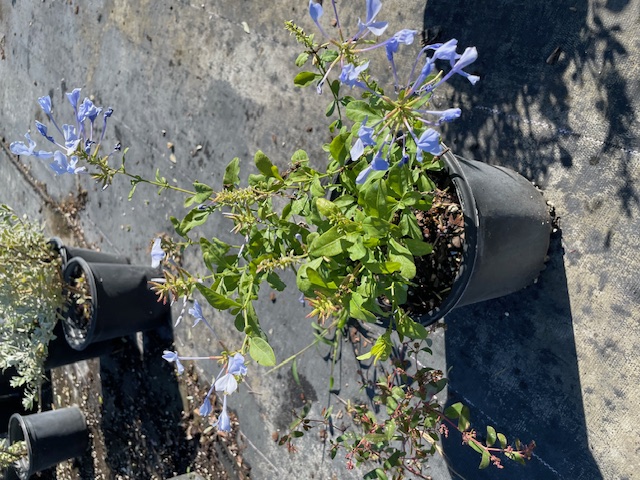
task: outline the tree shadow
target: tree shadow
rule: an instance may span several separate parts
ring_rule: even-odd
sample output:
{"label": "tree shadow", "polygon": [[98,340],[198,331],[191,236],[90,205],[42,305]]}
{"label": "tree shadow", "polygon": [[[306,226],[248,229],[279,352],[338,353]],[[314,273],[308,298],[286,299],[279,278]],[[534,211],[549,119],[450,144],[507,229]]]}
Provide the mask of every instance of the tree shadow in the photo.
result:
{"label": "tree shadow", "polygon": [[[569,478],[603,478],[589,450],[573,329],[573,323],[567,287],[560,231],[551,240],[548,261],[536,284],[508,296],[455,310],[447,316],[446,349],[447,363],[450,367],[448,404],[460,401],[470,407],[472,426],[483,440],[488,424],[505,434],[511,443],[518,437],[524,444],[534,439],[537,445],[532,459],[524,467],[504,459],[504,475],[512,479]],[[495,466],[479,471],[480,456],[468,447],[461,445],[460,437],[455,431],[442,443],[454,477],[481,479],[496,478]]]}
{"label": "tree shadow", "polygon": [[168,315],[166,325],[144,334],[142,354],[134,341],[127,342],[125,347],[118,355],[103,357],[100,363],[100,370],[102,389],[102,411],[101,428],[106,447],[106,463],[113,472],[119,474],[124,466],[133,479],[150,476],[171,477],[174,472],[186,472],[196,455],[198,438],[185,439],[186,435],[183,425],[183,401],[175,374],[175,367],[161,358],[163,350],[170,348],[173,343],[173,335]]}
{"label": "tree shadow", "polygon": [[605,2],[565,0],[553,2],[478,2],[470,0],[428,0],[425,7],[423,39],[429,44],[457,37],[460,47],[476,46],[480,57],[467,70],[482,77],[475,87],[459,79],[454,84],[450,99],[435,98],[435,102],[462,107],[463,116],[446,130],[443,136],[457,154],[494,164],[509,166],[540,185],[544,185],[552,164],[560,163],[565,169],[606,159],[625,182],[618,191],[623,213],[630,217],[632,204],[640,204],[640,196],[629,172],[637,136],[638,120],[631,92],[636,88],[628,68],[628,53],[622,41],[623,27],[612,22],[630,6],[628,0],[609,0]]}

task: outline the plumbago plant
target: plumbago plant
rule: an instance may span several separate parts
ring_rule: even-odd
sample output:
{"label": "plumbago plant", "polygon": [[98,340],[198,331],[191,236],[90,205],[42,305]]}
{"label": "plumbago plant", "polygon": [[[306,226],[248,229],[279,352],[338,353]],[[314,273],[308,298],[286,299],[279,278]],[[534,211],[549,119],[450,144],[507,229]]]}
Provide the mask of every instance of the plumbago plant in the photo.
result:
{"label": "plumbago plant", "polygon": [[52,249],[44,235],[41,227],[18,216],[8,205],[0,205],[0,370],[15,369],[10,382],[13,387],[24,386],[23,404],[27,408],[31,408],[37,395],[44,376],[44,363],[47,357],[49,342],[55,338],[53,331],[59,317],[58,309],[64,305],[61,257]]}
{"label": "plumbago plant", "polygon": [[[165,351],[163,357],[182,373],[184,360],[218,360],[222,366],[199,410],[204,417],[212,414],[212,395],[222,396],[223,409],[214,424],[221,432],[232,429],[226,402],[248,373],[248,357],[261,366],[276,366],[277,359],[253,306],[264,283],[280,292],[286,287],[278,272],[293,269],[301,301],[312,306],[314,344],[323,341],[336,345],[350,322],[376,323],[383,318],[386,328],[359,360],[386,365],[387,376],[378,383],[374,403],[384,408],[380,419],[368,405],[346,404],[357,426],[332,440],[332,457],[344,449],[349,469],[366,460],[377,464],[365,478],[402,478],[407,474],[424,479],[425,458],[437,451],[439,440],[452,429],[460,431],[463,440],[481,455],[480,467],[501,466],[501,455],[523,463],[535,445],[508,444],[505,436],[489,426],[484,436],[471,429],[468,408],[459,403],[444,408],[435,396],[447,386],[442,372],[421,365],[416,356],[430,353],[428,331],[404,309],[416,272],[416,260],[433,252],[416,217],[430,214],[437,189],[434,179],[444,167],[440,157],[445,151],[437,127],[460,116],[460,109],[433,110],[430,105],[435,90],[449,80],[459,76],[474,84],[480,79],[464,70],[478,57],[475,47],[457,53],[457,40],[421,47],[407,72],[396,70],[396,54],[414,43],[417,31],[405,29],[379,42],[388,24],[376,19],[381,7],[380,0],[366,0],[366,16],[353,35],[345,34],[333,0],[334,35],[329,35],[322,4],[310,0],[308,12],[321,33],[322,41],[290,21],[285,26],[304,49],[295,62],[300,67],[310,64],[316,71],[301,71],[293,81],[299,87],[315,85],[317,92],[329,91],[331,99],[325,114],[336,117],[329,127],[334,139],[323,147],[329,159],[325,168],[316,168],[305,151],[295,151],[286,170],[279,170],[261,150],[253,157],[257,173],[250,174],[246,185],[240,181],[240,158],[233,159],[226,168],[220,189],[198,180],[189,189],[172,185],[157,171],[155,178],[144,178],[126,168],[124,151],[119,165],[113,160],[120,151],[119,143],[108,155],[99,154],[110,109],[105,110],[99,138],[93,126],[102,111],[89,99],[79,101],[79,88],[67,95],[74,112],[75,124],[58,126],[53,119],[50,97],[41,97],[38,102],[64,141],[57,142],[42,123],[36,122],[38,132],[59,149],[54,152],[36,150],[35,142],[26,134],[28,143],[16,142],[10,146],[14,153],[54,160],[50,165],[57,174],[89,174],[106,188],[118,177],[127,177],[131,184],[130,199],[140,184],[154,185],[162,195],[170,190],[182,195],[188,212],[182,219],[171,218],[179,242],[165,237],[155,239],[151,252],[152,265],[164,267],[164,278],[154,281],[155,290],[164,301],[182,300],[182,309],[175,326],[181,322],[191,298],[193,305],[187,312],[201,325],[212,330],[197,299],[202,298],[214,308],[229,313],[244,339],[239,348],[200,357],[183,357],[176,351]],[[199,226],[220,214],[230,222],[240,241],[233,245],[220,239],[195,236]],[[294,451],[293,441],[311,428],[331,423],[331,409],[320,419],[310,419],[308,409],[299,414],[279,443]],[[391,95],[371,75],[367,53],[383,48],[394,77]],[[190,272],[181,267],[178,260],[186,248],[200,248],[204,272]]]}

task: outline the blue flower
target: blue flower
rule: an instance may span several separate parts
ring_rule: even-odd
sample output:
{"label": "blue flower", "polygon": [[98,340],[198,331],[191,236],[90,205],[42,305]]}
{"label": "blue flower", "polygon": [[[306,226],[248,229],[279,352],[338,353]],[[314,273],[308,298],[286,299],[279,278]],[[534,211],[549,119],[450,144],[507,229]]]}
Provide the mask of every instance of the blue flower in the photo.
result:
{"label": "blue flower", "polygon": [[213,410],[209,397],[207,395],[204,400],[203,404],[200,406],[199,410],[199,414],[203,417],[207,417]]}
{"label": "blue flower", "polygon": [[434,155],[440,155],[442,152],[442,148],[440,144],[440,136],[438,132],[430,128],[425,130],[420,137],[416,142],[417,148],[418,146],[417,159],[418,161],[422,161],[422,152],[426,152],[430,153]]}
{"label": "blue flower", "polygon": [[427,49],[435,50],[431,60],[448,60],[452,67],[455,63],[455,61],[461,56],[456,52],[458,43],[457,39],[452,39],[442,44],[434,44],[427,47]]}
{"label": "blue flower", "polygon": [[477,49],[474,47],[468,47],[459,58],[448,75],[456,73],[467,78],[471,82],[469,83],[475,84],[479,80],[478,76],[468,74],[468,73],[461,70],[476,60],[478,56]]}
{"label": "blue flower", "polygon": [[51,99],[49,95],[41,97],[38,98],[38,102],[43,110],[47,116],[51,116]]}
{"label": "blue flower", "polygon": [[224,392],[225,395],[229,395],[233,393],[237,390],[238,386],[237,380],[233,374],[227,373],[215,381],[215,390],[219,392]]}
{"label": "blue flower", "polygon": [[435,115],[439,116],[438,120],[435,122],[428,121],[424,119],[420,119],[423,123],[431,125],[440,125],[446,122],[450,122],[460,117],[462,111],[458,108],[452,108],[441,111],[423,110],[416,110],[419,112],[424,114]]}
{"label": "blue flower", "polygon": [[192,326],[195,327],[200,321],[204,321],[204,323],[207,323],[205,319],[204,318],[202,310],[200,305],[198,301],[194,299],[194,304],[193,308],[189,308],[188,313],[194,317],[195,321]]}
{"label": "blue flower", "polygon": [[81,89],[80,88],[76,88],[71,92],[66,93],[67,98],[70,103],[72,106],[77,117],[77,108],[79,100],[79,97]]}
{"label": "blue flower", "polygon": [[103,123],[102,130],[99,143],[102,143],[105,133],[107,124],[107,120],[113,113],[113,109],[110,107],[105,110],[105,111],[103,115]]}
{"label": "blue flower", "polygon": [[228,373],[235,375],[243,375],[243,376],[247,374],[247,368],[245,362],[244,356],[239,353],[236,353],[229,362]]}
{"label": "blue flower", "polygon": [[359,37],[362,32],[366,29],[375,35],[378,36],[382,35],[388,26],[388,22],[374,22],[375,18],[381,9],[382,5],[380,0],[366,0],[366,7],[367,13],[366,20],[363,24],[360,19],[358,21],[359,31],[356,37]]}
{"label": "blue flower", "polygon": [[367,88],[364,84],[358,81],[359,75],[369,67],[369,61],[357,67],[352,64],[346,64],[342,69],[341,73],[339,77],[340,82],[346,85],[351,87],[358,86],[362,88]]}
{"label": "blue flower", "polygon": [[78,156],[71,156],[71,160],[69,161],[66,155],[59,151],[54,152],[54,161],[50,165],[50,166],[58,176],[66,173],[77,174],[86,170],[86,167],[76,167],[78,160]]}
{"label": "blue flower", "polygon": [[81,141],[81,139],[76,130],[75,126],[64,124],[62,128],[65,141],[64,147],[66,148],[66,154],[70,155],[75,152],[77,148]]}
{"label": "blue flower", "polygon": [[43,124],[38,121],[35,121],[36,127],[40,134],[48,140],[53,143],[55,143],[55,141],[53,137],[49,135],[48,136],[48,131],[47,126]]}
{"label": "blue flower", "polygon": [[175,361],[178,374],[182,374],[184,372],[184,368],[180,361],[180,359],[177,353],[178,352],[174,352],[166,350],[163,353],[163,354],[162,358],[171,363]]}
{"label": "blue flower", "polygon": [[23,142],[12,142],[10,145],[10,151],[17,155],[29,156],[33,156],[39,158],[50,158],[54,156],[53,152],[41,151],[35,151],[36,142],[32,140],[28,132],[24,135],[27,140],[27,145]]}
{"label": "blue flower", "polygon": [[223,398],[223,407],[217,421],[212,425],[218,428],[219,431],[229,432],[231,429],[230,418],[227,411],[227,398],[225,395]]}
{"label": "blue flower", "polygon": [[230,358],[227,367],[227,373],[216,380],[214,386],[215,390],[219,392],[223,391],[225,395],[229,395],[236,391],[238,387],[238,383],[235,377],[237,375],[245,376],[247,373],[247,368],[244,363],[244,356],[238,353]]}
{"label": "blue flower", "polygon": [[152,268],[157,268],[165,256],[165,252],[161,249],[161,238],[156,238],[153,244],[151,252],[151,256],[152,262],[151,264]]}
{"label": "blue flower", "polygon": [[377,143],[373,137],[374,132],[375,132],[373,127],[367,127],[366,125],[368,118],[367,116],[363,121],[361,126],[358,131],[358,138],[352,147],[350,151],[350,155],[352,160],[354,161],[361,157],[364,152],[365,146],[372,146]]}
{"label": "blue flower", "polygon": [[96,107],[93,103],[89,98],[85,98],[83,102],[80,106],[78,110],[78,119],[81,124],[87,117],[92,124],[95,119],[102,109],[100,107]]}
{"label": "blue flower", "polygon": [[366,180],[369,175],[372,171],[384,171],[388,170],[389,166],[389,162],[382,157],[382,150],[380,150],[374,157],[371,163],[365,169],[360,172],[356,179],[356,184],[363,184]]}
{"label": "blue flower", "polygon": [[312,0],[309,0],[309,13],[312,19],[317,26],[320,31],[325,37],[330,38],[326,33],[321,26],[319,22],[319,18],[323,15],[323,9],[321,3],[316,3]]}
{"label": "blue flower", "polygon": [[389,61],[393,62],[393,54],[397,52],[400,44],[409,45],[413,43],[414,37],[418,32],[415,30],[403,29],[395,34],[388,40],[383,43],[385,46],[387,57]]}

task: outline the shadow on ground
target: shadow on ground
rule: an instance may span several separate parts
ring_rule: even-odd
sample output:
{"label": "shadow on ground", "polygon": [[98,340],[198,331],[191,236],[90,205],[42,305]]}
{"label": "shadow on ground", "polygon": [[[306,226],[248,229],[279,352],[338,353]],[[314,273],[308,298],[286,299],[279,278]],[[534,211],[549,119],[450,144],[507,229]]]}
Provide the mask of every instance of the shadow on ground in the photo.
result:
{"label": "shadow on ground", "polygon": [[[185,472],[192,463],[197,451],[195,441],[188,442],[180,441],[185,435],[182,412],[184,408],[173,365],[162,359],[162,351],[172,345],[174,338],[169,324],[157,330],[145,333],[142,353],[134,342],[127,342],[120,354],[101,358],[100,366],[103,402],[101,427],[106,448],[106,462],[114,474],[126,474],[134,478],[152,477],[169,478],[176,472]],[[129,465],[126,472],[119,471],[124,466]]]}
{"label": "shadow on ground", "polygon": [[[580,162],[598,163],[604,157],[626,182],[616,192],[628,217],[633,204],[640,204],[640,194],[629,173],[634,147],[632,141],[638,120],[634,111],[634,102],[629,93],[639,87],[629,83],[628,53],[622,42],[622,25],[610,21],[631,8],[629,0],[609,0],[605,2],[564,0],[553,2],[477,2],[470,0],[429,0],[425,6],[423,39],[428,43],[458,39],[460,47],[477,46],[479,59],[466,70],[482,77],[475,87],[457,78],[452,104],[463,108],[463,116],[446,130],[444,137],[458,155],[508,166],[543,186],[552,164],[559,163],[568,170]],[[619,159],[613,153],[623,153]]]}
{"label": "shadow on ground", "polygon": [[[506,435],[510,442],[518,438],[525,443],[534,440],[537,445],[532,460],[522,467],[508,460],[504,461],[504,475],[512,479],[564,478],[568,479],[587,478],[594,480],[603,478],[589,450],[573,329],[573,322],[568,294],[560,235],[559,231],[551,241],[548,262],[537,283],[520,292],[498,299],[458,309],[447,316],[446,348],[447,364],[451,368],[448,403],[463,402],[471,408],[472,425],[483,439],[487,424]],[[444,443],[444,451],[454,469],[452,478],[490,479],[498,475],[494,468],[479,471],[480,456],[461,443],[460,435],[453,431]]]}

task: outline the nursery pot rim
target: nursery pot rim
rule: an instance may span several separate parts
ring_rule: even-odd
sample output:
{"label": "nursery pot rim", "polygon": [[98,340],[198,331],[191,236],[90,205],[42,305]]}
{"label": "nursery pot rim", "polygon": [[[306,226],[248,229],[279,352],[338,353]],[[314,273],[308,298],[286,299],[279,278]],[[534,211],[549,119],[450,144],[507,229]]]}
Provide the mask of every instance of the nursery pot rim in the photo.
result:
{"label": "nursery pot rim", "polygon": [[[89,320],[89,325],[85,328],[80,328],[70,325],[68,320],[71,316],[75,317],[75,312],[73,308],[67,308],[64,316],[63,323],[65,337],[70,345],[77,350],[83,350],[88,346],[96,328],[97,310],[95,302],[97,297],[97,288],[92,270],[84,259],[80,257],[74,257],[70,259],[65,267],[64,274],[65,283],[69,283],[72,269],[77,265],[83,272],[88,284],[91,295],[91,316]],[[70,330],[83,335],[80,338],[70,335]]]}
{"label": "nursery pot rim", "polygon": [[[33,448],[30,437],[27,433],[27,428],[23,416],[19,413],[14,413],[10,418],[7,433],[8,437],[12,444],[20,441],[24,441],[27,448],[27,452],[26,456],[28,469],[26,477],[29,478],[34,472],[32,470],[31,460],[33,457]],[[11,427],[16,422],[18,422],[18,428],[14,431],[19,432],[21,438],[14,439],[12,435],[13,431]],[[16,474],[19,479],[21,477]]]}
{"label": "nursery pot rim", "polygon": [[68,262],[68,257],[66,249],[64,243],[60,237],[54,236],[48,240],[48,244],[52,246],[59,254],[62,260],[62,268],[64,268]]}

